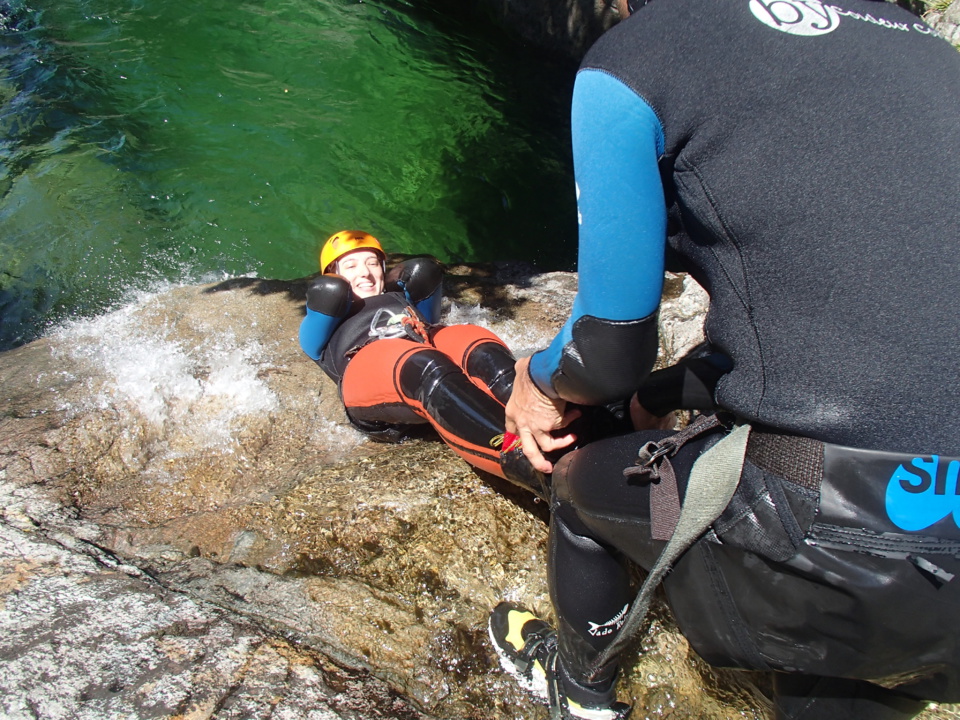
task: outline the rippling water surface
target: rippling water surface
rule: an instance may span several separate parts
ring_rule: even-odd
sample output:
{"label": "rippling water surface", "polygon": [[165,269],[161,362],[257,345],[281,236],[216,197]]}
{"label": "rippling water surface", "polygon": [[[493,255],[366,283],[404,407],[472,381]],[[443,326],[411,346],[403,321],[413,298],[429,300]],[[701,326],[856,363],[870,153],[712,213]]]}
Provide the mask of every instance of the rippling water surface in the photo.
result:
{"label": "rippling water surface", "polygon": [[573,68],[550,64],[496,33],[480,18],[445,0],[263,0],[259,2],[128,0],[0,0],[0,350],[28,340],[62,317],[101,312],[151,283],[250,273],[289,279],[315,272],[317,246],[329,233],[347,226],[370,229],[394,251],[431,253],[444,260],[527,259],[547,269],[569,269],[574,263],[576,222],[566,120]]}

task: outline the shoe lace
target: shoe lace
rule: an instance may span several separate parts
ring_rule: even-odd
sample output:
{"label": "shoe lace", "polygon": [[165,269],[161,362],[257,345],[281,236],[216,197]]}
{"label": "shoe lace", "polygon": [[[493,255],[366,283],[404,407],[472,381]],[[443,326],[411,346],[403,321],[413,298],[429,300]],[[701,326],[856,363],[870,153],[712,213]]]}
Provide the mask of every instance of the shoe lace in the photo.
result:
{"label": "shoe lace", "polygon": [[525,673],[532,664],[539,660],[546,673],[548,665],[555,664],[557,653],[557,636],[555,631],[548,627],[532,632],[526,636],[523,647],[518,653],[514,663],[521,672]]}

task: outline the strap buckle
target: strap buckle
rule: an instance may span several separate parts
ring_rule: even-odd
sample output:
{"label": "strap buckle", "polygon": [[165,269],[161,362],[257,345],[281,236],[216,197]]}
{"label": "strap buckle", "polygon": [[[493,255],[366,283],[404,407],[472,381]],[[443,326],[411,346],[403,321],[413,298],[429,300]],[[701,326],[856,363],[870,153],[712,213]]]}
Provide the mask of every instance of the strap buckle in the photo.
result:
{"label": "strap buckle", "polygon": [[665,457],[671,454],[675,449],[674,445],[665,443],[661,444],[653,441],[649,441],[639,449],[637,458],[635,465],[643,467],[649,467],[655,464]]}
{"label": "strap buckle", "polygon": [[628,478],[635,475],[647,476],[650,482],[658,482],[661,474],[661,464],[665,462],[669,466],[669,456],[675,453],[678,448],[675,442],[664,442],[658,443],[650,440],[638,449],[638,456],[633,465],[623,469],[623,475]]}

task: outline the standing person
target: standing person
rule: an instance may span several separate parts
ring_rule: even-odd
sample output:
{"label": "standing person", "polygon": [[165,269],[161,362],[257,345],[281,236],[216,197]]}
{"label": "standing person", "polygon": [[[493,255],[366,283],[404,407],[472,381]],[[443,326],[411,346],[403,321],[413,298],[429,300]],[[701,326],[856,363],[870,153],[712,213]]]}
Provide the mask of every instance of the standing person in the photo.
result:
{"label": "standing person", "polygon": [[[960,527],[960,362],[956,201],[960,193],[960,55],[912,14],[891,3],[862,0],[667,0],[619,2],[622,20],[587,53],[577,77],[572,106],[572,135],[580,221],[579,290],[569,321],[547,349],[519,362],[506,422],[538,471],[554,471],[548,577],[557,630],[519,606],[503,603],[490,616],[490,635],[507,668],[542,685],[557,718],[623,719],[631,709],[616,700],[617,657],[641,620],[654,585],[661,579],[679,626],[701,657],[718,666],[773,671],[777,718],[910,718],[929,700],[960,702]],[[564,456],[554,469],[543,453],[565,447],[569,403],[600,403],[626,395],[641,383],[655,360],[664,253],[669,246],[709,293],[707,339],[733,363],[712,391],[721,413],[706,415],[680,434],[653,430],[598,442]],[[630,591],[624,559],[651,570],[640,597]],[[634,399],[636,419],[650,429],[659,426],[661,412]]]}
{"label": "standing person", "polygon": [[348,418],[360,430],[382,441],[398,440],[415,425],[429,423],[455,452],[476,467],[514,482],[542,497],[546,495],[546,478],[529,464],[515,441],[502,448],[504,408],[512,387],[515,360],[505,344],[495,334],[476,325],[441,325],[442,269],[434,258],[412,258],[386,272],[384,251],[376,238],[362,231],[341,231],[328,238],[319,255],[322,274],[308,285],[306,311],[299,333],[300,346],[338,385]]}

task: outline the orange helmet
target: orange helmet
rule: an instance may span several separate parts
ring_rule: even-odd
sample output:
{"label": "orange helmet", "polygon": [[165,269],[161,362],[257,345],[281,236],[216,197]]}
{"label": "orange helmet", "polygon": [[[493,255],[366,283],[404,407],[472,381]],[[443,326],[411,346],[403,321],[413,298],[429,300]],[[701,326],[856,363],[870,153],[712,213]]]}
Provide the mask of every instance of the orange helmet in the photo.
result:
{"label": "orange helmet", "polygon": [[360,231],[345,230],[332,235],[324,244],[320,253],[320,267],[322,272],[327,273],[333,264],[343,256],[356,250],[363,249],[371,250],[379,254],[381,261],[385,261],[385,254],[378,240],[370,234]]}

